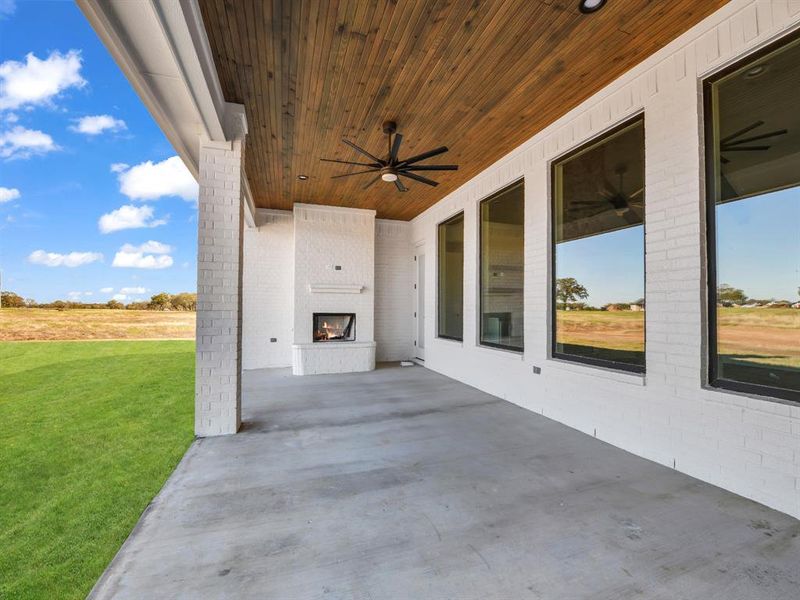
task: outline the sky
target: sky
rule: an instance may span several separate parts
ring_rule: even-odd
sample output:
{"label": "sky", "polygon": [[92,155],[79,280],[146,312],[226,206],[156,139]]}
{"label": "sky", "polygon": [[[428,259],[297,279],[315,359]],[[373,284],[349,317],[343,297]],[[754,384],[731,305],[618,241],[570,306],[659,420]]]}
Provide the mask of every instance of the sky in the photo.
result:
{"label": "sky", "polygon": [[589,294],[588,298],[582,301],[592,306],[599,307],[609,303],[634,302],[645,296],[644,289],[644,250],[643,227],[638,226],[557,244],[556,273],[558,278],[573,277],[584,286]]}
{"label": "sky", "polygon": [[716,212],[717,230],[717,281],[743,290],[749,298],[787,300],[793,302],[799,301],[798,288],[800,284],[800,187],[789,189],[719,205]]}
{"label": "sky", "polygon": [[[797,301],[800,284],[800,187],[721,204],[716,210],[717,252],[717,281],[741,289],[751,298]],[[573,277],[587,289],[589,296],[584,302],[598,307],[611,302],[631,302],[644,297],[643,227],[632,228],[558,244],[556,265],[557,277]]]}
{"label": "sky", "polygon": [[[0,0],[0,269],[2,288],[41,302],[62,299],[104,302],[114,298],[127,302],[147,298],[161,291],[173,293],[196,290],[196,215],[197,185],[77,7],[70,1]],[[718,281],[743,289],[751,297],[796,300],[800,274],[800,188],[718,206]],[[600,306],[609,302],[632,302],[644,295],[644,286],[641,227],[558,245],[557,267],[558,277],[573,276],[589,290],[588,304]]]}
{"label": "sky", "polygon": [[3,289],[42,302],[61,298],[102,303],[116,297],[126,303],[164,291],[171,293],[196,290],[197,185],[74,2],[18,1],[0,0],[0,269]]}

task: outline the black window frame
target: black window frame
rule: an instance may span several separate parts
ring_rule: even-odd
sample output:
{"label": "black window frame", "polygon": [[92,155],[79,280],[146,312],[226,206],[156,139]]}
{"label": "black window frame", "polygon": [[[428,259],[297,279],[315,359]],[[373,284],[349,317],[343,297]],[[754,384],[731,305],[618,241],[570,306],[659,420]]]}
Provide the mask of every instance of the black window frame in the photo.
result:
{"label": "black window frame", "polygon": [[[436,268],[436,279],[437,283],[436,292],[436,328],[437,338],[461,342],[463,342],[463,336],[464,296],[463,292],[464,274],[464,238],[465,212],[462,210],[442,221],[437,224],[437,245]],[[462,279],[462,293],[461,304],[462,324],[460,337],[446,335],[441,333],[440,307],[441,305],[441,279],[440,275],[441,259],[440,237],[441,227],[450,224],[460,217],[462,224],[462,261],[461,265]]]}
{"label": "black window frame", "polygon": [[[478,247],[478,267],[477,340],[478,346],[502,350],[522,355],[525,347],[524,330],[523,326],[523,342],[521,347],[483,341],[483,258],[482,254],[483,242],[482,209],[484,203],[494,200],[498,196],[518,186],[522,186],[523,194],[523,214],[524,216],[524,177],[520,177],[496,190],[479,201],[477,205]],[[523,216],[523,322],[525,317],[525,257],[524,253],[525,225]]]}
{"label": "black window frame", "polygon": [[714,84],[751,63],[759,60],[799,40],[800,31],[796,31],[738,59],[734,63],[703,79],[703,98],[704,154],[706,183],[705,187],[706,245],[706,299],[705,308],[707,322],[705,330],[707,345],[706,360],[707,364],[705,382],[706,386],[713,390],[729,391],[761,396],[768,400],[777,399],[800,403],[800,393],[792,390],[726,379],[719,377],[717,365],[718,347],[717,316],[716,207],[717,188],[714,149],[714,115],[713,88]]}
{"label": "black window frame", "polygon": [[[555,158],[550,161],[550,282],[550,358],[563,361],[582,364],[640,375],[646,375],[647,322],[645,309],[644,341],[645,347],[645,364],[640,366],[626,363],[558,352],[557,345],[556,250],[556,215],[557,165],[566,161],[600,144],[605,140],[638,123],[645,127],[645,111],[641,111],[611,128],[591,138],[575,148]],[[642,249],[644,260],[643,282],[646,302],[646,280],[647,276],[646,247],[646,205],[647,199],[645,190],[645,209],[642,219],[643,234]],[[647,184],[645,173],[644,183]],[[645,166],[647,158],[645,151]]]}

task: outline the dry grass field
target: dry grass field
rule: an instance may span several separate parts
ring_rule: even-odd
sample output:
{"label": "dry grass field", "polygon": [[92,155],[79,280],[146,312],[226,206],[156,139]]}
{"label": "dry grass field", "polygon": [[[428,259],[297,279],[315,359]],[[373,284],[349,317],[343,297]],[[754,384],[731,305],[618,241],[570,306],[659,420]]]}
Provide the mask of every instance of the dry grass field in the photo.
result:
{"label": "dry grass field", "polygon": [[[800,310],[788,308],[783,309],[763,308],[720,308],[718,312],[718,332],[720,353],[731,356],[745,358],[749,361],[800,368]],[[558,310],[557,315],[557,324],[561,343],[631,351],[642,351],[644,347],[645,312],[567,311]]]}
{"label": "dry grass field", "polygon": [[800,310],[788,308],[719,308],[718,313],[718,335],[720,353],[745,358],[749,361],[800,368]]}
{"label": "dry grass field", "polygon": [[621,311],[616,312],[602,311],[568,311],[558,310],[556,316],[559,335],[558,339],[560,343],[628,351],[644,351],[645,312]]}
{"label": "dry grass field", "polygon": [[153,339],[194,339],[196,312],[172,312],[96,309],[78,309],[61,311],[53,309],[21,308],[2,308],[0,312],[0,341],[64,340]]}

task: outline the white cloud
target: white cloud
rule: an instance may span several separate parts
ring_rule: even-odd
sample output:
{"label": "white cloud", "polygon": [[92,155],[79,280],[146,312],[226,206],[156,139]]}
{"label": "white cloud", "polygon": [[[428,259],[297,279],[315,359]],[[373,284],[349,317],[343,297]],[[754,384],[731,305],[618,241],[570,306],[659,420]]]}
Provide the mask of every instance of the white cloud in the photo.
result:
{"label": "white cloud", "polygon": [[98,261],[103,259],[102,254],[94,252],[72,252],[68,254],[63,254],[48,252],[41,250],[37,250],[29,255],[28,260],[33,264],[37,264],[52,267],[64,266],[67,267],[76,267]]}
{"label": "white cloud", "polygon": [[143,206],[123,205],[118,209],[101,216],[98,222],[98,226],[100,231],[105,234],[120,230],[140,228],[151,228],[166,224],[166,219],[153,219],[153,208],[149,206]]}
{"label": "white cloud", "polygon": [[0,19],[4,18],[11,15],[15,12],[16,8],[16,4],[15,0],[0,0]]}
{"label": "white cloud", "polygon": [[115,256],[112,265],[114,267],[122,267],[148,269],[161,269],[170,267],[173,263],[172,257],[167,254],[173,250],[169,245],[154,241],[149,241],[139,246],[128,244],[122,246]]}
{"label": "white cloud", "polygon": [[115,163],[111,164],[110,168],[111,172],[115,173],[119,173],[124,171],[128,169],[129,167],[130,166],[126,163],[120,162],[119,163]]}
{"label": "white cloud", "polygon": [[172,251],[172,247],[166,244],[151,240],[139,246],[134,246],[130,244],[125,244],[121,249],[122,251],[131,252],[137,252],[159,254],[168,254]]}
{"label": "white cloud", "polygon": [[79,292],[81,291],[70,291],[67,295],[70,300],[77,301],[84,297],[93,295],[92,291]]}
{"label": "white cloud", "polygon": [[101,115],[88,116],[77,119],[75,125],[70,127],[70,130],[92,136],[101,134],[105,131],[109,131],[114,132],[126,129],[127,127],[124,121],[105,114]]}
{"label": "white cloud", "polygon": [[21,194],[19,190],[15,188],[0,187],[0,204],[14,200],[19,198]]}
{"label": "white cloud", "polygon": [[104,287],[99,290],[101,293],[108,294],[113,292],[113,287]]}
{"label": "white cloud", "polygon": [[112,298],[114,300],[120,301],[124,301],[127,297],[125,294],[117,293],[119,294],[114,294]]}
{"label": "white cloud", "polygon": [[196,201],[198,194],[198,184],[184,164],[177,155],[157,163],[147,161],[119,171],[120,192],[134,200],[153,200],[166,196],[177,196],[188,201]]}
{"label": "white cloud", "polygon": [[32,53],[27,54],[24,62],[10,60],[0,63],[0,110],[14,109],[25,106],[32,106],[50,103],[54,98],[67,89],[74,87],[81,88],[87,83],[80,73],[82,60],[79,51],[71,50],[65,54],[55,51],[42,61]]}
{"label": "white cloud", "polygon": [[19,118],[17,114],[11,112],[6,114],[3,118],[4,121],[11,124],[15,123],[19,121]]}
{"label": "white cloud", "polygon": [[147,289],[143,287],[124,287],[119,290],[122,294],[130,295],[133,294],[143,294],[147,292]]}
{"label": "white cloud", "polygon": [[16,126],[0,134],[0,157],[8,159],[25,159],[37,154],[43,154],[59,149],[50,135],[38,130],[27,129],[21,126]]}

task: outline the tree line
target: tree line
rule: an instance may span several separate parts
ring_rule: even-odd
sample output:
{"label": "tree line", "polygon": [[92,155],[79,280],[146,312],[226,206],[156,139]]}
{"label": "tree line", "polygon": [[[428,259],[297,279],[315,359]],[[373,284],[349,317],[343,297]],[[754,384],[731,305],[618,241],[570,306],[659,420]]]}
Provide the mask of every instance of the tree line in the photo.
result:
{"label": "tree line", "polygon": [[183,311],[196,311],[197,305],[197,294],[185,292],[174,294],[163,292],[151,296],[150,301],[136,301],[125,304],[118,300],[113,299],[106,302],[80,302],[68,300],[58,300],[46,303],[41,303],[29,298],[24,298],[11,291],[1,291],[0,296],[0,307],[7,308],[40,308],[61,310],[74,309],[97,309],[130,310]]}

